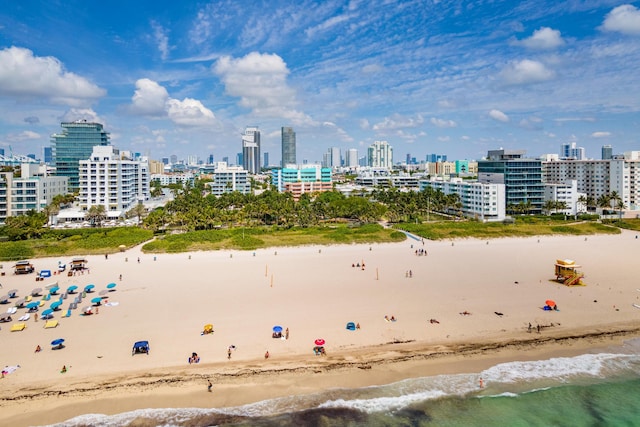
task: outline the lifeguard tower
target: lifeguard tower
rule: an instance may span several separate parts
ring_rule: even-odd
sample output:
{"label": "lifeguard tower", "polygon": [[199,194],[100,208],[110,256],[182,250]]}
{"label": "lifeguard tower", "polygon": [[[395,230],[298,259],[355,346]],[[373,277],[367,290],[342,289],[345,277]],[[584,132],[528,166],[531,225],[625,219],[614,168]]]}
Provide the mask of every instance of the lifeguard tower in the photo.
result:
{"label": "lifeguard tower", "polygon": [[557,259],[555,265],[555,272],[556,280],[561,283],[568,286],[585,286],[582,280],[584,274],[576,269],[582,266],[575,264],[574,260],[567,259],[563,260]]}

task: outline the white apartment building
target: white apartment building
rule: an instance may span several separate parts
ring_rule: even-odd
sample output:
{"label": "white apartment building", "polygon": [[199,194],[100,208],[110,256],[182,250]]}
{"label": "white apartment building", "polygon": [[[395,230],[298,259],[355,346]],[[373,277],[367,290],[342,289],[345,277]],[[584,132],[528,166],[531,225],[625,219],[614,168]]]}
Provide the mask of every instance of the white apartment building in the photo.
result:
{"label": "white apartment building", "polygon": [[549,183],[563,183],[569,180],[577,180],[577,191],[595,199],[603,195],[609,195],[615,191],[621,198],[627,209],[634,210],[640,209],[640,151],[626,152],[623,157],[617,157],[610,160],[563,160],[542,162],[543,181]]}
{"label": "white apartment building", "polygon": [[564,202],[566,206],[566,209],[556,210],[552,210],[552,213],[562,213],[568,215],[575,215],[586,212],[586,205],[578,202],[579,198],[584,194],[577,192],[577,180],[568,180],[564,183],[544,183],[544,201]]}
{"label": "white apartment building", "polygon": [[248,171],[239,166],[228,166],[226,162],[216,162],[214,164],[215,168],[212,174],[212,182],[207,183],[211,190],[211,195],[220,196],[225,193],[230,193],[236,191],[245,194],[249,194],[251,190],[251,184],[248,175]]}
{"label": "white apartment building", "polygon": [[185,184],[189,183],[189,184],[193,185],[195,180],[195,174],[188,172],[185,173],[151,174],[151,180],[159,182],[161,186],[167,186],[167,185],[180,183]]}
{"label": "white apartment building", "polygon": [[79,205],[82,211],[87,211],[93,206],[103,205],[108,218],[119,218],[138,203],[148,200],[150,196],[148,163],[147,159],[139,160],[132,160],[112,146],[94,146],[90,159],[79,161],[80,192],[79,197]]}
{"label": "white apartment building", "polygon": [[439,190],[445,195],[454,194],[458,195],[462,206],[461,211],[465,216],[477,219],[484,222],[504,220],[506,216],[505,211],[505,185],[496,183],[483,183],[476,181],[469,181],[458,178],[453,178],[446,180],[439,177],[434,177],[428,180],[420,180],[420,192],[428,187]]}
{"label": "white apartment building", "polygon": [[68,176],[52,176],[47,174],[47,166],[34,163],[22,163],[20,177],[15,177],[12,172],[0,173],[0,222],[4,222],[7,217],[23,215],[32,210],[40,212],[53,201],[53,197],[57,195],[63,195],[68,193]]}
{"label": "white apartment building", "polygon": [[385,168],[392,169],[393,165],[393,147],[386,141],[375,141],[372,145],[368,147],[368,166],[375,167],[381,167]]}

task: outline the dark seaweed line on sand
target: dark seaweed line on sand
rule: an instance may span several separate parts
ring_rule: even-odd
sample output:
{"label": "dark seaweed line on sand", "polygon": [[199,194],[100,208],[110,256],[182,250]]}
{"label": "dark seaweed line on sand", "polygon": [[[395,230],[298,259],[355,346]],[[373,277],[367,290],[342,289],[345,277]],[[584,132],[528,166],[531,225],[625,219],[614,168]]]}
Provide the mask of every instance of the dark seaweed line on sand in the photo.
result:
{"label": "dark seaweed line on sand", "polygon": [[635,336],[640,335],[640,327],[607,331],[598,331],[573,335],[555,336],[538,336],[533,338],[485,343],[473,343],[449,345],[446,350],[439,351],[421,350],[393,350],[398,352],[392,357],[369,357],[361,361],[333,361],[329,360],[321,365],[299,366],[287,368],[265,369],[252,369],[244,368],[234,373],[190,374],[175,376],[144,374],[122,381],[106,382],[89,387],[76,387],[65,390],[35,390],[10,397],[4,396],[0,398],[0,402],[16,402],[43,399],[49,397],[71,396],[80,394],[120,390],[132,388],[146,388],[167,385],[179,385],[209,379],[222,383],[227,379],[231,379],[284,374],[322,373],[342,369],[370,369],[372,365],[391,364],[410,361],[436,359],[454,355],[461,356],[480,354],[487,351],[491,351],[540,347],[552,343],[567,343],[592,339],[598,339]]}

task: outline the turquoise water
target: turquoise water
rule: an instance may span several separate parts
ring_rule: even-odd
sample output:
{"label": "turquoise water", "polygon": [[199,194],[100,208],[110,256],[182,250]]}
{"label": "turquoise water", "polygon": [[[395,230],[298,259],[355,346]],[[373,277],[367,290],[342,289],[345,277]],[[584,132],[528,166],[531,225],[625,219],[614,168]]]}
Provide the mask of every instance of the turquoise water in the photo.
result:
{"label": "turquoise water", "polygon": [[[535,361],[503,363],[477,373],[415,378],[387,385],[355,389],[336,389],[312,395],[286,397],[259,402],[234,408],[212,409],[193,408],[140,410],[111,416],[88,414],[55,425],[57,426],[230,426],[485,426],[640,426],[640,342],[632,341],[614,351]],[[483,377],[485,387],[480,389],[478,380]]]}

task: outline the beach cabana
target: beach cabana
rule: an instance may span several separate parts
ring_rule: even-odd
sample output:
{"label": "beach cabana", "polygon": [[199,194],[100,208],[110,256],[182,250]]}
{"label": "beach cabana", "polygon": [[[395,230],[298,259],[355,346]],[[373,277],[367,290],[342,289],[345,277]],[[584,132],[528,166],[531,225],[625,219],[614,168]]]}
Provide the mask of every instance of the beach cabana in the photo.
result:
{"label": "beach cabana", "polygon": [[56,320],[49,320],[45,323],[44,327],[45,329],[54,328],[58,326],[58,321]]}
{"label": "beach cabana", "polygon": [[70,265],[70,270],[73,271],[81,271],[85,269],[88,261],[84,258],[73,258],[71,262],[69,263]]}
{"label": "beach cabana", "polygon": [[139,341],[134,343],[132,350],[132,356],[138,353],[146,353],[148,356],[149,354],[150,349],[148,341]]}
{"label": "beach cabana", "polygon": [[26,323],[17,323],[11,326],[11,332],[21,331],[25,329],[26,327]]}

